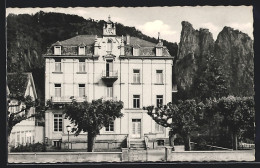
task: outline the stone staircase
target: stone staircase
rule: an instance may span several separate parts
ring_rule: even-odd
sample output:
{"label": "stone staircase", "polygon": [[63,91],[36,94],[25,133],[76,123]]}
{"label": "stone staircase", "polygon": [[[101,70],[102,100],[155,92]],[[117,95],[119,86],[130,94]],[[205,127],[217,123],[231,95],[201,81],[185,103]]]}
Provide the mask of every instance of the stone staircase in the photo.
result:
{"label": "stone staircase", "polygon": [[146,147],[144,139],[130,139],[130,149],[146,149]]}

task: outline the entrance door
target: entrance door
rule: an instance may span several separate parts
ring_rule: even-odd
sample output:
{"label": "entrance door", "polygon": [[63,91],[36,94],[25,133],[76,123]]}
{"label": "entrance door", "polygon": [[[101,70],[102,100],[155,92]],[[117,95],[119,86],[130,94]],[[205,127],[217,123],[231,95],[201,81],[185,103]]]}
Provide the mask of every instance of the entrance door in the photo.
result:
{"label": "entrance door", "polygon": [[132,119],[132,138],[141,138],[141,119]]}
{"label": "entrance door", "polygon": [[113,66],[112,68],[113,64],[112,60],[107,60],[106,65],[106,75],[107,77],[112,76],[112,72],[113,68]]}

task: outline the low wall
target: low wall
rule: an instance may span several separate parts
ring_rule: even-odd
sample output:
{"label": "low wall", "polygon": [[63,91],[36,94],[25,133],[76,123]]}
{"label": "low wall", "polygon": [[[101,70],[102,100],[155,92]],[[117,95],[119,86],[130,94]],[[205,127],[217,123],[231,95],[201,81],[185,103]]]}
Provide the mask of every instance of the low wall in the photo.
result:
{"label": "low wall", "polygon": [[122,152],[44,152],[30,153],[24,152],[26,153],[12,153],[8,154],[8,163],[49,163],[68,162],[120,162],[122,159]]}
{"label": "low wall", "polygon": [[185,151],[181,152],[173,151],[171,147],[166,147],[164,148],[141,150],[122,148],[122,152],[43,152],[31,153],[27,152],[21,153],[10,153],[8,156],[8,163],[49,163],[72,162],[131,162],[135,161],[152,162],[158,161],[159,162],[188,162],[195,161],[199,162],[220,161],[255,161],[254,150],[232,151]]}
{"label": "low wall", "polygon": [[194,161],[202,162],[205,161],[255,161],[255,156],[254,152],[250,151],[188,151],[178,152],[172,151],[167,157],[167,161],[189,161],[187,162]]}

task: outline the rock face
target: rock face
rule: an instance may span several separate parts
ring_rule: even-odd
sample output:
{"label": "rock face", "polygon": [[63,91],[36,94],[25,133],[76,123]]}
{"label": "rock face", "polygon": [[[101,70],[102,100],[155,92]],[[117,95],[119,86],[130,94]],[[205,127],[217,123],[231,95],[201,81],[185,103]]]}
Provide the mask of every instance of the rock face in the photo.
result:
{"label": "rock face", "polygon": [[192,85],[195,77],[196,73],[200,67],[201,64],[206,64],[206,61],[209,55],[209,54],[214,52],[214,40],[212,34],[208,31],[210,30],[206,29],[195,30],[189,22],[182,21],[182,28],[181,37],[179,45],[176,63],[174,67],[175,67],[175,72],[178,86],[187,91],[190,91]]}
{"label": "rock face", "polygon": [[224,27],[222,31],[219,34],[215,43],[212,35],[208,29],[203,29],[195,30],[190,23],[183,21],[182,24],[182,28],[181,37],[179,45],[178,52],[174,67],[174,71],[176,78],[176,82],[178,86],[178,90],[183,90],[187,93],[191,93],[195,78],[198,77],[200,71],[204,71],[202,70],[209,65],[208,59],[211,54],[219,61],[222,71],[227,84],[228,93],[237,96],[250,96],[254,94],[253,85],[254,68],[253,59],[253,42],[248,35],[228,27]]}
{"label": "rock face", "polygon": [[221,62],[222,68],[224,72],[227,83],[228,91],[234,95],[241,96],[247,96],[254,95],[254,58],[253,45],[253,41],[248,35],[237,30],[235,30],[229,27],[224,27],[222,31],[219,34],[215,43],[215,55]]}

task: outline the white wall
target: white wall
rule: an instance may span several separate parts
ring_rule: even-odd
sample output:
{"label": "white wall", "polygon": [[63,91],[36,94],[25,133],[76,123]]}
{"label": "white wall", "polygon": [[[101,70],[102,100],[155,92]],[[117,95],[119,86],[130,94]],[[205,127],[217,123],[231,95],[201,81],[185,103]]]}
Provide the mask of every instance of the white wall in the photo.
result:
{"label": "white wall", "polygon": [[[124,109],[121,111],[124,113],[124,117],[115,121],[115,131],[112,133],[121,134],[127,134],[131,132],[131,123],[133,118],[138,118],[142,120],[142,134],[156,131],[155,130],[155,123],[147,113],[148,112],[142,110],[142,106],[156,105],[156,95],[163,95],[164,100],[162,101],[165,103],[171,102],[172,98],[172,60],[166,59],[119,59],[120,51],[119,47],[121,42],[120,38],[116,39],[116,37],[110,37],[114,41],[113,44],[112,54],[117,56],[113,62],[113,70],[118,72],[118,78],[113,85],[113,96],[118,98],[117,100],[121,99],[124,103]],[[46,100],[50,99],[54,94],[54,83],[61,83],[62,89],[62,96],[78,96],[78,84],[85,84],[86,95],[88,101],[106,96],[106,85],[102,79],[102,71],[105,71],[106,67],[106,62],[103,57],[103,56],[107,55],[106,47],[107,37],[97,39],[101,47],[98,51],[99,55],[98,60],[86,59],[86,74],[78,74],[78,59],[74,58],[70,58],[62,59],[62,73],[54,73],[55,63],[54,59],[46,58],[45,93]],[[51,130],[53,122],[52,113],[46,112],[46,136],[52,138],[58,138],[62,133],[53,133]],[[164,81],[162,85],[156,85],[156,70],[158,69],[163,70],[163,79]],[[140,69],[140,85],[133,84],[133,69]],[[133,94],[140,94],[140,109],[133,109]],[[166,137],[169,133],[163,133],[162,136]],[[107,133],[103,130],[101,130],[101,134]]]}

